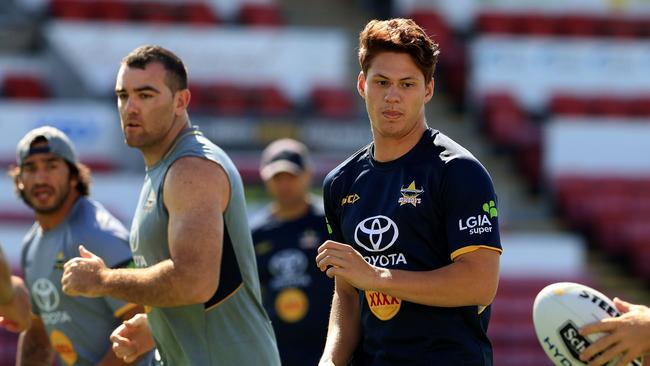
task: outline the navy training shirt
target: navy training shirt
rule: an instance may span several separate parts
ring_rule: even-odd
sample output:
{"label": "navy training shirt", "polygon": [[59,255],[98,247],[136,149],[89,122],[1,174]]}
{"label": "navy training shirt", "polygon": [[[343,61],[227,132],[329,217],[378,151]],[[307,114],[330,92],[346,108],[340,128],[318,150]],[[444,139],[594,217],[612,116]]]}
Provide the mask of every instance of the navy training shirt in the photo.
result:
{"label": "navy training shirt", "polygon": [[[275,332],[282,365],[287,366],[317,365],[325,344],[331,299],[333,293],[334,281],[322,273],[314,263],[317,249],[327,238],[325,218],[322,206],[311,203],[306,214],[295,220],[281,221],[272,216],[269,205],[251,220],[252,236],[256,253],[264,306],[271,320]],[[311,202],[317,202],[318,198],[314,198]]]}
{"label": "navy training shirt", "polygon": [[[491,178],[483,166],[464,148],[437,130],[427,129],[417,144],[407,153],[394,161],[378,162],[373,159],[373,143],[360,150],[328,174],[324,183],[324,205],[332,240],[352,245],[370,263],[378,267],[414,271],[430,271],[449,265],[457,256],[481,248],[489,248],[501,252],[498,224],[497,199]],[[470,306],[450,308],[428,306],[404,301],[376,291],[358,291],[361,308],[362,338],[354,356],[353,365],[374,365],[492,366],[492,347],[486,335],[491,307]]]}

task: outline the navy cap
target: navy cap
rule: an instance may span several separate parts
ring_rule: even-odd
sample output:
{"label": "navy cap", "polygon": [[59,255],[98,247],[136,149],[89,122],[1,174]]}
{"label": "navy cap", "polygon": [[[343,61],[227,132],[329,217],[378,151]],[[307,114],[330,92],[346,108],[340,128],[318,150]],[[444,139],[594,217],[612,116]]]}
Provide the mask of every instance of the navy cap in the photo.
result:
{"label": "navy cap", "polygon": [[310,164],[309,160],[308,151],[305,145],[298,141],[287,138],[274,141],[266,147],[262,154],[260,169],[260,174],[263,180],[271,179],[275,175],[282,172],[286,172],[296,175],[300,174],[309,168]]}
{"label": "navy cap", "polygon": [[[16,161],[19,166],[23,165],[25,159],[31,155],[39,153],[51,153],[60,157],[72,164],[76,164],[78,162],[76,153],[72,143],[69,139],[63,132],[56,128],[51,126],[43,126],[30,131],[21,139],[16,148]],[[44,138],[47,142],[47,146],[33,148],[32,145],[37,138]]]}

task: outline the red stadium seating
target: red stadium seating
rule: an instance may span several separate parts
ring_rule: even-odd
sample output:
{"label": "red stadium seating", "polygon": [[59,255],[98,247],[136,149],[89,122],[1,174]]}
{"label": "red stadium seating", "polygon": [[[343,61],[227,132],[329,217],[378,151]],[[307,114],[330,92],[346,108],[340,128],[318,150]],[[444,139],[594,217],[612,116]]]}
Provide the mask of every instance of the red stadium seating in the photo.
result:
{"label": "red stadium seating", "polygon": [[133,12],[135,15],[135,19],[146,22],[157,23],[169,23],[174,22],[176,14],[176,8],[173,4],[161,3],[143,2],[141,3],[137,3],[137,6],[133,6]]}
{"label": "red stadium seating", "polygon": [[533,13],[520,15],[518,23],[521,29],[521,33],[534,36],[551,36],[556,34],[558,30],[558,22],[556,18]]}
{"label": "red stadium seating", "polygon": [[602,16],[590,14],[573,14],[561,15],[541,14],[532,12],[524,13],[496,12],[483,12],[476,17],[477,31],[481,33],[540,36],[589,37],[636,38],[650,36],[650,31],[647,26],[648,20],[640,20],[613,15],[609,16]]}
{"label": "red stadium seating", "polygon": [[499,12],[483,12],[478,15],[476,19],[477,31],[481,33],[516,34],[519,26],[517,23],[519,20],[508,14]]}
{"label": "red stadium seating", "polygon": [[250,99],[249,101],[250,109],[260,115],[269,117],[282,116],[286,116],[292,112],[292,107],[291,103],[285,95],[276,87],[272,85],[265,85],[267,86],[262,86],[251,88],[250,93]]}
{"label": "red stadium seating", "polygon": [[44,99],[49,97],[49,91],[45,84],[38,76],[26,74],[6,74],[3,80],[1,89],[4,96],[8,98],[27,99]]}
{"label": "red stadium seating", "polygon": [[638,96],[630,99],[629,104],[629,114],[632,116],[646,117],[650,116],[650,96]]}
{"label": "red stadium seating", "polygon": [[597,21],[595,21],[593,17],[587,15],[577,14],[571,14],[560,17],[558,24],[559,33],[568,36],[589,37],[597,35]]}
{"label": "red stadium seating", "polygon": [[630,109],[628,107],[629,102],[616,97],[606,96],[598,96],[600,97],[595,97],[590,100],[591,110],[591,114],[601,116],[623,116],[627,115]]}
{"label": "red stadium seating", "polygon": [[510,94],[506,92],[495,92],[485,96],[483,100],[483,107],[482,116],[485,128],[488,135],[496,144],[516,148],[529,145],[537,140],[536,134],[539,134],[532,125],[528,118],[526,113]]}
{"label": "red stadium seating", "polygon": [[127,3],[123,1],[105,0],[95,1],[94,9],[96,12],[98,20],[111,21],[123,21],[129,19],[132,11]]}
{"label": "red stadium seating", "polygon": [[630,117],[646,117],[650,116],[650,97],[645,96],[627,97],[604,95],[594,96],[590,96],[571,94],[559,93],[552,96],[549,102],[549,112],[554,115],[575,116]]}
{"label": "red stadium seating", "polygon": [[90,19],[94,17],[95,3],[90,1],[68,0],[50,0],[50,11],[53,16],[57,18],[76,19]]}
{"label": "red stadium seating", "polygon": [[316,86],[312,91],[311,98],[314,110],[317,115],[321,117],[336,119],[345,119],[353,117],[355,113],[355,105],[356,99],[354,94],[350,91],[334,87]]}
{"label": "red stadium seating", "polygon": [[185,22],[197,25],[214,24],[218,23],[218,18],[212,9],[206,4],[202,2],[188,2],[178,3],[163,1],[98,0],[50,0],[50,10],[53,16],[59,18],[82,20],[117,21],[137,21],[157,23]]}
{"label": "red stadium seating", "polygon": [[602,25],[606,34],[613,37],[620,38],[636,38],[640,37],[642,33],[640,29],[641,25],[639,21],[634,19],[627,19],[619,17],[615,17],[606,19],[602,20]]}
{"label": "red stadium seating", "polygon": [[485,96],[483,100],[483,107],[481,115],[485,131],[494,144],[500,148],[512,152],[519,168],[533,186],[539,184],[541,171],[540,140],[541,133],[539,129],[529,118],[527,114],[512,96],[506,92],[494,92]]}
{"label": "red stadium seating", "polygon": [[239,17],[241,23],[250,26],[280,26],[284,24],[280,10],[277,5],[273,4],[244,3],[240,8]]}
{"label": "red stadium seating", "polygon": [[254,116],[272,117],[287,116],[293,113],[294,109],[292,103],[283,93],[279,88],[274,85],[263,85],[246,87],[227,83],[205,84],[201,84],[191,83],[190,89],[192,96],[190,106],[193,112],[233,116],[256,115]]}
{"label": "red stadium seating", "polygon": [[561,177],[554,182],[556,200],[561,214],[565,220],[573,228],[581,231],[589,236],[592,242],[607,254],[628,264],[632,272],[650,283],[650,257],[646,254],[650,252],[650,206],[650,178],[602,177],[598,178],[580,177]]}
{"label": "red stadium seating", "polygon": [[557,94],[552,97],[549,103],[550,113],[557,115],[565,115],[584,116],[589,114],[589,104],[587,100],[578,96],[574,95]]}
{"label": "red stadium seating", "polygon": [[191,4],[187,4],[177,9],[178,19],[181,21],[190,23],[193,25],[210,25],[217,24],[219,21],[217,14],[215,14],[214,10],[210,8],[204,3],[193,3]]}
{"label": "red stadium seating", "polygon": [[246,91],[243,87],[232,84],[224,83],[222,84],[215,84],[206,88],[206,97],[209,109],[218,114],[230,116],[244,116],[247,112],[247,95]]}

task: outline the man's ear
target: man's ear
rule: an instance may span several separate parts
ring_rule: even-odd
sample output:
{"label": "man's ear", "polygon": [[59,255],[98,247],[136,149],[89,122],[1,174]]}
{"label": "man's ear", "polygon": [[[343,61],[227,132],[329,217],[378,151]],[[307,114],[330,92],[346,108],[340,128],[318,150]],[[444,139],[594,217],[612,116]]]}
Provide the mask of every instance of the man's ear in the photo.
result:
{"label": "man's ear", "polygon": [[179,115],[185,113],[188,108],[191,98],[191,92],[187,89],[178,90],[175,94],[174,99],[175,97],[175,104],[176,114]]}
{"label": "man's ear", "polygon": [[357,86],[357,90],[360,95],[364,100],[365,98],[366,80],[363,71],[360,71],[358,77]]}
{"label": "man's ear", "polygon": [[425,103],[429,101],[432,97],[434,92],[435,83],[435,79],[433,77],[425,86]]}

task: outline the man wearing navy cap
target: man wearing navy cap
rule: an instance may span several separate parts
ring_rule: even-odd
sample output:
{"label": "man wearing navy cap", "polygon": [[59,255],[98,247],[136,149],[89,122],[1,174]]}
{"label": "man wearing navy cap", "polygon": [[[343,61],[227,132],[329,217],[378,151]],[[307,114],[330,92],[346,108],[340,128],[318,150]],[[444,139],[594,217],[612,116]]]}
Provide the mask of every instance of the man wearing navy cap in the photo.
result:
{"label": "man wearing navy cap", "polygon": [[263,293],[263,302],[274,328],[283,366],[317,364],[326,336],[330,300],[333,290],[333,281],[324,276],[311,264],[315,257],[317,246],[326,239],[327,235],[323,209],[318,198],[313,198],[308,191],[312,176],[307,147],[296,140],[286,138],[272,142],[263,152],[261,161],[260,174],[272,199],[271,203],[253,218],[251,227]]}
{"label": "man wearing navy cap", "polygon": [[[30,327],[22,333],[19,341],[17,359],[17,364],[51,364],[56,353],[60,365],[125,365],[111,352],[110,332],[124,321],[144,309],[140,306],[107,297],[87,298],[66,296],[60,288],[64,262],[78,255],[85,256],[88,250],[98,254],[110,267],[123,267],[131,263],[131,254],[128,242],[128,231],[101,204],[88,198],[90,183],[90,170],[79,162],[72,144],[64,133],[54,127],[46,126],[29,131],[17,145],[17,166],[11,168],[10,174],[13,178],[16,192],[35,213],[36,221],[24,239],[21,260],[26,285],[30,292],[34,316]],[[142,365],[149,364],[151,359],[149,354],[140,359]]]}

